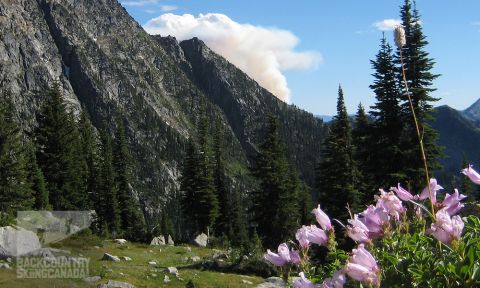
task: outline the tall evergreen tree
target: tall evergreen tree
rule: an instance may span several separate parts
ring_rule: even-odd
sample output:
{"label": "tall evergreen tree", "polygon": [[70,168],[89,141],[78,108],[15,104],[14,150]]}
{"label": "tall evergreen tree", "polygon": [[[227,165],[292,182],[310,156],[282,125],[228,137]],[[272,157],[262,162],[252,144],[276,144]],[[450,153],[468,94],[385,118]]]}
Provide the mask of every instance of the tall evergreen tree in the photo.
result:
{"label": "tall evergreen tree", "polygon": [[35,146],[33,142],[30,141],[26,143],[27,162],[28,180],[32,186],[35,201],[33,207],[34,209],[41,210],[47,210],[51,208],[49,201],[49,195],[43,173],[37,164]]}
{"label": "tall evergreen tree", "polygon": [[51,88],[37,118],[38,125],[35,130],[35,140],[37,148],[37,161],[45,177],[50,194],[50,201],[54,209],[58,210],[71,209],[73,210],[86,208],[86,201],[85,188],[81,181],[85,171],[84,163],[81,156],[78,132],[71,113],[68,113],[60,90],[60,84],[56,81]]}
{"label": "tall evergreen tree", "polygon": [[125,130],[122,119],[118,118],[117,121],[117,129],[115,137],[114,146],[113,163],[116,174],[115,182],[118,188],[117,195],[121,218],[122,230],[129,239],[140,239],[144,233],[143,232],[144,223],[141,211],[139,206],[133,195],[132,182],[132,161],[125,135]]}
{"label": "tall evergreen tree", "polygon": [[187,220],[189,224],[187,228],[192,229],[191,233],[194,233],[200,230],[198,221],[199,217],[198,213],[202,211],[198,211],[196,203],[198,179],[200,173],[198,149],[194,140],[190,137],[188,140],[182,170],[180,181],[180,189],[183,193],[182,202],[182,208]]}
{"label": "tall evergreen tree", "polygon": [[372,74],[374,81],[370,88],[375,92],[376,103],[371,107],[370,115],[373,119],[373,126],[371,132],[371,140],[368,147],[371,157],[374,161],[370,165],[367,173],[373,176],[373,184],[379,186],[374,188],[387,188],[399,182],[407,180],[405,173],[404,168],[400,163],[403,163],[400,144],[404,122],[400,105],[401,97],[398,85],[398,81],[392,49],[383,35],[381,41],[380,48],[375,60],[371,61],[372,68],[376,71]]}
{"label": "tall evergreen tree", "polygon": [[[22,143],[22,135],[20,127],[16,120],[14,106],[9,95],[0,95],[0,222],[5,222],[3,218],[8,218],[6,222],[10,222],[17,211],[22,210],[31,209],[34,202],[33,193],[30,180],[28,182],[27,159]],[[6,213],[7,217],[2,213]],[[8,223],[0,223],[2,225]]]}
{"label": "tall evergreen tree", "polygon": [[303,181],[299,184],[298,197],[299,217],[300,224],[306,224],[311,223],[314,219],[312,212],[313,209],[315,208],[313,204],[311,190],[309,186]]}
{"label": "tall evergreen tree", "polygon": [[202,106],[202,111],[199,123],[198,131],[199,157],[199,175],[195,200],[195,204],[201,212],[198,214],[198,218],[200,231],[206,231],[214,228],[219,212],[219,207],[217,194],[215,188],[215,181],[213,175],[213,167],[212,143],[209,131],[209,122],[205,102]]}
{"label": "tall evergreen tree", "polygon": [[216,192],[218,196],[219,210],[219,216],[216,227],[217,225],[216,233],[219,235],[226,234],[229,232],[232,221],[230,192],[227,186],[226,179],[225,163],[224,154],[224,144],[223,142],[224,136],[222,131],[220,119],[217,119],[215,124],[213,148],[214,152],[214,179]]}
{"label": "tall evergreen tree", "polygon": [[95,194],[96,202],[95,200],[96,205],[95,209],[97,213],[98,221],[98,225],[102,233],[106,235],[112,235],[114,236],[120,234],[121,230],[121,217],[117,194],[118,188],[114,177],[116,177],[113,164],[113,156],[112,152],[111,139],[103,130],[101,133],[101,161],[99,173],[100,177],[98,183],[98,187]]}
{"label": "tall evergreen tree", "polygon": [[[440,100],[431,96],[431,94],[436,89],[432,88],[433,82],[439,75],[433,74],[431,71],[434,65],[433,59],[429,58],[429,54],[424,50],[428,43],[422,29],[420,16],[416,7],[412,7],[410,0],[405,0],[404,4],[401,8],[401,14],[402,24],[405,30],[406,44],[402,49],[402,53],[405,70],[406,79],[416,115],[420,128],[420,132],[425,150],[428,166],[431,172],[441,167],[438,161],[441,151],[439,147],[436,143],[437,137],[437,132],[430,127],[427,123],[431,118],[431,113],[433,108],[432,103]],[[408,99],[408,94],[402,84],[402,110],[403,120],[405,124],[402,137],[401,149],[403,153],[402,157],[407,177],[410,181],[410,190],[415,191],[426,185],[423,164],[415,126]],[[400,52],[398,49],[396,57],[398,65],[400,63]],[[402,79],[401,72],[399,72],[399,80]]]}
{"label": "tall evergreen tree", "polygon": [[95,200],[94,195],[97,188],[100,160],[99,141],[89,117],[87,110],[83,106],[78,123],[78,129],[80,136],[80,141],[81,153],[84,159],[86,167],[85,174],[85,188],[88,200],[88,207],[94,207]]}
{"label": "tall evergreen tree", "polygon": [[330,127],[330,132],[326,138],[321,152],[322,158],[317,170],[317,177],[316,181],[319,194],[319,201],[326,211],[331,217],[344,220],[348,218],[348,211],[344,208],[348,205],[354,211],[358,210],[359,204],[361,198],[358,191],[358,172],[355,161],[353,159],[353,150],[351,136],[351,128],[344,102],[343,90],[339,87],[337,106],[337,114],[334,118]]}
{"label": "tall evergreen tree", "polygon": [[374,182],[372,174],[375,170],[376,159],[372,157],[372,137],[371,139],[372,126],[369,121],[362,104],[359,104],[352,131],[352,144],[354,149],[353,158],[358,168],[358,180],[357,189],[363,196],[362,203],[366,204],[371,202],[378,188]]}
{"label": "tall evergreen tree", "polygon": [[[285,240],[293,233],[292,227],[298,224],[298,209],[296,200],[292,201],[297,190],[289,190],[292,186],[288,183],[291,178],[289,171],[284,147],[280,139],[278,123],[275,117],[270,115],[268,119],[268,130],[264,141],[259,147],[259,153],[255,162],[256,166],[253,169],[253,175],[259,180],[259,187],[253,194],[253,212],[255,221],[257,225],[257,230],[266,247],[272,247],[280,241]],[[296,211],[291,215],[284,215],[292,211]]]}

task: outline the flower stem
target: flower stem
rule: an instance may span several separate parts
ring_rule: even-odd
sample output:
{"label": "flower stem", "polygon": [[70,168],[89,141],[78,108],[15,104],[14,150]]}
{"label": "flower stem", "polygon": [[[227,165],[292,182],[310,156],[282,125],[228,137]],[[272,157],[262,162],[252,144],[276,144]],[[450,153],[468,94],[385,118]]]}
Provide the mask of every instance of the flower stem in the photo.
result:
{"label": "flower stem", "polygon": [[418,122],[413,104],[412,98],[411,98],[406,77],[405,68],[403,60],[403,53],[400,47],[400,58],[402,70],[402,75],[403,81],[406,91],[407,96],[409,101],[410,108],[412,113],[414,122],[419,143],[420,146],[421,156],[424,166],[425,176],[429,193],[429,195],[433,219],[435,219],[435,211],[433,201],[433,195],[432,191],[430,187],[430,180],[428,166],[425,152],[423,142],[423,138],[420,133],[419,123]]}

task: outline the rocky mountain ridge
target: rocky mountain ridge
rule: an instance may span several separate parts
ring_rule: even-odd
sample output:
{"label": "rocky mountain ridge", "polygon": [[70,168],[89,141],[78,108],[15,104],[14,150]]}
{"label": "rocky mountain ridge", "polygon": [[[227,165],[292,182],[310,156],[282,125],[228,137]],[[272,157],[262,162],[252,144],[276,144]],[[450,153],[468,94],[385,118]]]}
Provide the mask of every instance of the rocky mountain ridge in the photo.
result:
{"label": "rocky mountain ridge", "polygon": [[201,41],[196,38],[179,43],[172,37],[149,36],[128,14],[116,0],[4,0],[0,4],[0,92],[11,91],[19,117],[25,130],[30,130],[35,123],[34,116],[43,101],[45,91],[54,80],[59,79],[70,108],[77,112],[83,105],[88,111],[95,126],[113,132],[115,128],[115,117],[120,115],[126,124],[127,137],[137,164],[135,189],[142,205],[152,213],[164,206],[178,191],[178,180],[187,138],[194,135],[200,103],[205,99],[211,119],[220,118],[226,132],[227,152],[232,167],[229,171],[232,184],[241,187],[252,186],[245,170],[256,153],[256,145],[262,141],[267,115],[272,114],[278,117],[282,127],[281,133],[286,143],[286,147],[303,178],[312,186],[314,166],[318,160],[319,148],[327,129],[325,124],[311,114],[279,100],[234,66],[212,51]]}

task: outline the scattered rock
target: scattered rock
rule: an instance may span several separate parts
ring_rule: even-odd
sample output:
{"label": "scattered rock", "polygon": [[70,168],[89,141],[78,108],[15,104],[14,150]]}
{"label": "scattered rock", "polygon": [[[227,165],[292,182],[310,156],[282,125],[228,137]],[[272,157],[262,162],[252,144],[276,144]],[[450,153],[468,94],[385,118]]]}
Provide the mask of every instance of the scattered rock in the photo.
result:
{"label": "scattered rock", "polygon": [[131,258],[127,256],[124,256],[120,257],[121,260],[126,261],[132,261],[132,258]]}
{"label": "scattered rock", "polygon": [[157,263],[155,261],[151,261],[147,263],[151,266],[157,266]]}
{"label": "scattered rock", "polygon": [[120,258],[116,256],[106,253],[105,252],[102,258],[102,260],[117,262],[121,261],[120,260]]}
{"label": "scattered rock", "polygon": [[114,239],[114,243],[115,242],[122,245],[126,244],[128,241],[124,239]]}
{"label": "scattered rock", "polygon": [[11,269],[8,263],[0,263],[0,269]]}
{"label": "scattered rock", "polygon": [[158,237],[154,237],[151,242],[150,245],[157,246],[162,246],[166,245],[164,236],[156,236]]}
{"label": "scattered rock", "polygon": [[22,229],[16,229],[10,226],[0,227],[0,258],[15,257],[27,254],[32,252],[41,248],[41,245],[37,236],[34,232]]}
{"label": "scattered rock", "polygon": [[158,276],[156,275],[158,274],[154,273],[149,274],[152,276],[150,277],[154,277],[154,278]]}
{"label": "scattered rock", "polygon": [[245,261],[249,259],[250,258],[246,255],[244,255],[241,257],[242,261]]}
{"label": "scattered rock", "polygon": [[253,282],[243,279],[242,278],[242,283],[245,284],[252,285],[253,283]]}
{"label": "scattered rock", "polygon": [[99,285],[98,288],[135,288],[135,286],[131,284],[125,282],[121,282],[117,281],[109,280],[108,283]]}
{"label": "scattered rock", "polygon": [[87,277],[82,280],[87,283],[92,284],[101,280],[101,277],[99,276],[90,276],[92,277]]}
{"label": "scattered rock", "polygon": [[168,275],[165,275],[164,278],[163,282],[165,283],[169,283],[171,281]]}
{"label": "scattered rock", "polygon": [[195,239],[191,242],[195,245],[199,247],[206,247],[208,242],[208,236],[205,234],[203,233],[195,237]]}
{"label": "scattered rock", "polygon": [[216,251],[213,256],[212,258],[215,259],[228,259],[228,255],[227,254],[220,251]]}
{"label": "scattered rock", "polygon": [[198,256],[194,256],[189,258],[192,262],[196,262],[201,261],[201,258]]}
{"label": "scattered rock", "polygon": [[12,258],[8,257],[6,260],[7,261],[5,262],[12,263]]}
{"label": "scattered rock", "polygon": [[265,282],[260,284],[255,287],[257,288],[285,288],[287,287],[282,279],[278,277],[270,277],[266,279],[265,278]]}
{"label": "scattered rock", "polygon": [[98,246],[94,246],[95,249],[100,249],[100,247]]}
{"label": "scattered rock", "polygon": [[167,245],[172,246],[174,246],[174,242],[171,236],[172,235],[168,235]]}
{"label": "scattered rock", "polygon": [[187,247],[189,246],[185,247],[185,250],[188,252],[192,252],[192,251],[191,247]]}
{"label": "scattered rock", "polygon": [[167,273],[177,275],[178,273],[178,269],[175,267],[167,267],[169,268],[165,269],[165,273],[166,271]]}
{"label": "scattered rock", "polygon": [[27,253],[28,256],[37,257],[47,258],[51,258],[51,259],[55,258],[54,253],[53,255],[52,249],[48,248],[41,248],[34,251]]}

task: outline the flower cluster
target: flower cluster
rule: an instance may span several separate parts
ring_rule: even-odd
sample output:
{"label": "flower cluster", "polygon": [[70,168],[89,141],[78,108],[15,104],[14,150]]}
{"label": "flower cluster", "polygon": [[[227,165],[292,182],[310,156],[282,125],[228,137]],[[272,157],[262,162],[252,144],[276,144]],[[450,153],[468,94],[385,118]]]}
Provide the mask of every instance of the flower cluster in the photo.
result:
{"label": "flower cluster", "polygon": [[[300,288],[342,288],[346,282],[346,276],[369,286],[380,287],[380,268],[373,256],[367,249],[365,245],[373,245],[374,240],[384,237],[397,225],[406,220],[407,209],[403,202],[413,202],[416,208],[422,207],[426,209],[422,204],[414,202],[429,199],[436,212],[431,224],[425,233],[446,244],[450,245],[460,238],[464,227],[464,223],[461,217],[456,215],[464,206],[461,201],[467,197],[459,193],[457,189],[451,194],[446,193],[444,201],[437,201],[437,192],[442,188],[433,177],[419,195],[414,195],[399,184],[395,187],[391,187],[388,192],[381,189],[379,195],[375,196],[375,205],[370,205],[362,212],[354,215],[348,220],[348,224],[345,228],[346,234],[359,245],[352,252],[350,257],[342,269],[335,272],[331,278],[327,278],[320,284],[315,284],[305,276],[304,272],[299,273],[300,277],[293,282],[293,287]],[[311,211],[315,215],[318,225],[303,226],[297,230],[295,236],[298,242],[298,246],[301,252],[289,248],[285,242],[278,247],[278,254],[268,250],[265,259],[276,266],[284,266],[288,264],[292,264],[303,267],[301,255],[306,256],[309,246],[313,244],[330,248],[329,243],[334,237],[334,231],[329,217],[319,206]],[[475,183],[480,184],[480,175],[470,166],[461,171]],[[419,217],[420,213],[418,208],[415,213]]]}

